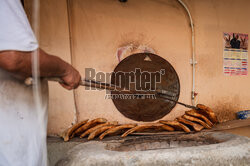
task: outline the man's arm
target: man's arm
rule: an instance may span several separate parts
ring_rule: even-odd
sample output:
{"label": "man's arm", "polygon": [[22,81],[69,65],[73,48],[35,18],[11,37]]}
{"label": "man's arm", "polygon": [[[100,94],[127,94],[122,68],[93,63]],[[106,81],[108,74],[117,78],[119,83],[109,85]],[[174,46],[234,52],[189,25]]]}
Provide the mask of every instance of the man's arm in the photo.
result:
{"label": "man's arm", "polygon": [[[69,64],[58,57],[51,55],[48,54],[41,49],[38,49],[37,51],[39,55],[39,59],[40,77],[57,77],[61,78],[64,82],[65,83],[60,85],[69,90],[78,87],[81,77],[78,71]],[[15,75],[24,79],[32,76],[32,52],[12,51],[3,51],[1,52],[0,53],[0,68],[1,68]]]}

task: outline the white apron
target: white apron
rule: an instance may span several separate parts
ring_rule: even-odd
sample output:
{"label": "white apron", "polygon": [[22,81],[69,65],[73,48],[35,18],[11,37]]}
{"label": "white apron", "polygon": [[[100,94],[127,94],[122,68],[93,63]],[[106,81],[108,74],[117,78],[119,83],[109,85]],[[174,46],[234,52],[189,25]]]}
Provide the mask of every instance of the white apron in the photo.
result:
{"label": "white apron", "polygon": [[[34,102],[32,87],[28,87],[21,82],[15,79],[7,73],[0,69],[0,166],[46,166],[46,138],[47,112],[47,93],[48,95],[47,83],[42,83],[43,99],[40,109],[37,109]],[[22,6],[20,0],[0,0],[0,51],[9,50],[30,51],[35,51],[38,47],[38,43],[30,26],[26,15]]]}
{"label": "white apron", "polygon": [[[47,112],[47,97],[48,91],[46,82],[42,83],[42,97],[43,99],[42,108],[38,110],[36,109],[34,100],[33,95],[32,87],[28,87],[21,82],[10,76],[10,74],[0,69],[0,166],[43,166],[47,164],[46,161],[46,138]],[[39,117],[39,115],[44,115],[44,117]]]}

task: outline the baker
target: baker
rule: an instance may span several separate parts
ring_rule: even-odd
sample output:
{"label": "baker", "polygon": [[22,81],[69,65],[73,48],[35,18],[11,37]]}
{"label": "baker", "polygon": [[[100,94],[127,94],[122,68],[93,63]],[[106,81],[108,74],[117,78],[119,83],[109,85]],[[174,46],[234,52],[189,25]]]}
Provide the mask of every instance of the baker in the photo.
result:
{"label": "baker", "polygon": [[[47,83],[45,80],[41,81],[41,103],[39,109],[35,103],[32,86],[29,87],[24,84],[24,79],[32,76],[32,53],[37,52],[39,56],[39,67],[40,77],[60,77],[64,82],[62,86],[67,89],[70,90],[78,87],[81,78],[79,72],[69,64],[58,57],[48,54],[38,47],[39,46],[30,26],[20,0],[0,0],[0,166],[42,166],[47,165],[46,146],[47,99],[48,93]],[[41,116],[39,120],[39,115],[45,115],[44,122],[41,122]]]}

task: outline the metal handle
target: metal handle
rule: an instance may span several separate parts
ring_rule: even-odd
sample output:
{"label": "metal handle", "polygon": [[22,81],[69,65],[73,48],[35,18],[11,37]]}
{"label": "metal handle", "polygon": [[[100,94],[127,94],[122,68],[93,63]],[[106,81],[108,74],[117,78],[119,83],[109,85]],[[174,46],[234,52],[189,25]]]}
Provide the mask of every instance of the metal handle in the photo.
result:
{"label": "metal handle", "polygon": [[[110,84],[102,83],[91,80],[81,79],[81,82],[80,80],[79,85],[84,86],[96,88],[103,89],[111,90],[115,90],[115,86],[110,86]],[[57,77],[46,77],[46,80],[56,82],[61,83],[65,82],[63,80]],[[29,77],[24,81],[25,85],[30,86],[33,84],[33,78],[31,77]]]}
{"label": "metal handle", "polygon": [[[63,83],[63,80],[59,79],[61,78],[53,77],[50,77],[46,78],[46,80],[51,81],[62,83]],[[24,85],[31,86],[34,82],[32,77],[27,77],[29,78],[26,78],[24,82],[26,84]]]}
{"label": "metal handle", "polygon": [[[111,90],[115,90],[115,88],[115,86],[111,84],[98,82],[92,80],[82,79],[79,84],[82,86],[85,86],[97,88]],[[163,90],[159,91],[159,90],[155,93],[158,94],[160,98],[161,97],[165,99],[166,100],[171,101],[184,106],[185,107],[193,109],[198,109],[197,107],[193,106],[177,101],[170,98],[169,99],[169,94],[165,93]],[[59,79],[61,78],[53,77],[52,77],[45,78],[49,81],[53,81],[56,82],[63,83],[63,80]],[[25,80],[25,84],[29,86],[33,84],[33,79],[34,78],[30,77]],[[132,91],[128,93],[135,93]],[[116,89],[116,90],[120,90],[118,89]]]}

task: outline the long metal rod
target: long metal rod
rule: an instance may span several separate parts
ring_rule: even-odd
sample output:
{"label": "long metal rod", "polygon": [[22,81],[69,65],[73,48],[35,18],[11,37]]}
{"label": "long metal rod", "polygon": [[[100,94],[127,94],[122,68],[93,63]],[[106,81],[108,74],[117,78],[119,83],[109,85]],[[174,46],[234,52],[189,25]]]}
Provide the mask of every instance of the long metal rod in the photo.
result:
{"label": "long metal rod", "polygon": [[171,101],[184,106],[185,107],[193,109],[199,109],[197,107],[183,103],[172,99],[165,96],[163,95],[165,94],[159,94],[160,96],[161,97],[169,101]]}
{"label": "long metal rod", "polygon": [[[165,99],[176,103],[184,106],[185,107],[193,109],[197,109],[197,107],[183,103],[175,100],[168,97],[166,97],[170,95],[164,93],[164,91],[165,91],[167,90],[162,91],[164,90],[157,90],[156,93],[158,96]],[[95,84],[94,86],[98,85],[98,86],[102,85],[101,88],[101,89],[105,89],[112,90],[116,85],[105,83],[99,82],[92,80],[88,80],[84,79],[84,81],[89,82]],[[129,91],[133,94],[135,92],[131,91]],[[125,91],[123,90],[121,89],[121,91]],[[85,85],[86,87],[86,84]],[[105,88],[102,88],[103,87]]]}
{"label": "long metal rod", "polygon": [[[105,83],[92,80],[84,79],[82,79],[79,84],[79,85],[83,86],[96,88],[99,89],[104,89],[112,91],[116,90],[121,91],[126,91],[126,93],[133,94],[137,93],[135,92],[137,91],[133,91],[122,88],[117,86],[113,84]],[[180,102],[170,98],[171,97],[169,94],[167,90],[157,89],[155,94],[159,97],[163,98],[169,101],[171,101],[184,106],[185,107],[193,109],[197,109],[197,107]],[[54,78],[45,78],[49,81],[51,81],[63,83],[63,80],[59,79],[61,78],[56,78],[52,77]],[[31,85],[33,80],[31,79],[33,78],[29,78],[25,80],[25,84],[27,85]]]}

